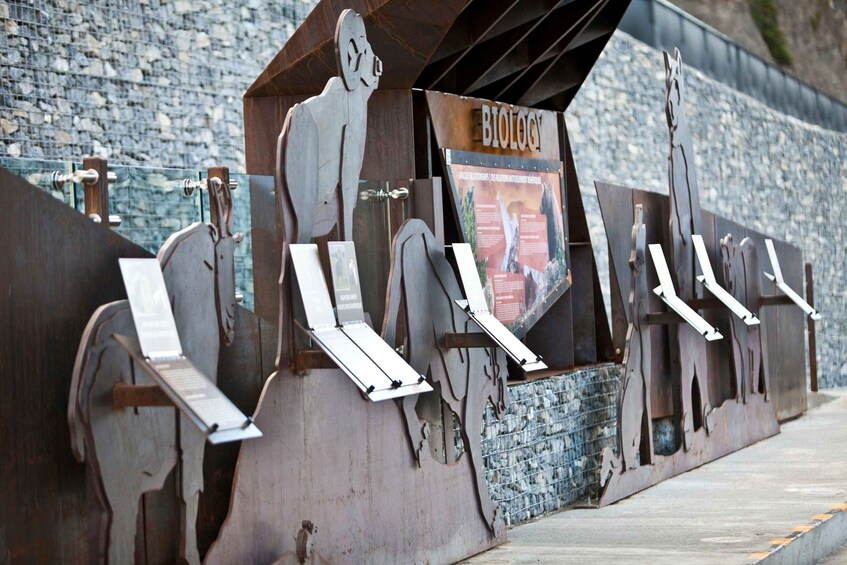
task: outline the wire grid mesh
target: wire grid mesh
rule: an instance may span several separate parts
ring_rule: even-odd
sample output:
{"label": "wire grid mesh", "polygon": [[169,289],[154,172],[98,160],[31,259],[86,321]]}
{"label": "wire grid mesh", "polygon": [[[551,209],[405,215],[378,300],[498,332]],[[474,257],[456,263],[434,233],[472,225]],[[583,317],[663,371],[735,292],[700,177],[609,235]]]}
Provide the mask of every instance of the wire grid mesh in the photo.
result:
{"label": "wire grid mesh", "polygon": [[[110,185],[110,212],[121,217],[121,224],[113,230],[155,255],[170,235],[196,222],[209,220],[208,196],[205,190],[195,190],[191,196],[186,196],[183,189],[185,180],[197,181],[206,176],[205,171],[191,169],[109,166],[110,172],[116,173],[117,181]],[[238,181],[238,188],[232,192],[234,206],[233,231],[244,233],[244,239],[235,249],[235,267],[236,289],[244,295],[242,306],[253,310],[253,278],[250,192],[250,176],[242,174],[233,174],[230,179]],[[80,212],[84,211],[84,191],[79,184],[67,181],[60,190],[52,185],[52,172],[69,173],[82,167],[81,163],[0,157],[0,165],[17,174]]]}
{"label": "wire grid mesh", "polygon": [[125,0],[66,1],[54,0],[0,0],[0,69],[0,155],[66,159],[94,153],[128,164],[205,166],[221,164],[244,169],[241,96],[314,6],[315,0],[250,0],[233,4],[220,0],[151,0],[142,3]]}
{"label": "wire grid mesh", "polygon": [[486,475],[493,500],[501,506],[507,524],[515,524],[577,502],[596,500],[599,493],[600,453],[604,447],[615,447],[617,428],[617,393],[620,382],[620,367],[616,365],[602,365],[581,370],[558,377],[509,386],[510,405],[502,419],[497,420],[490,405],[486,411],[482,447]]}

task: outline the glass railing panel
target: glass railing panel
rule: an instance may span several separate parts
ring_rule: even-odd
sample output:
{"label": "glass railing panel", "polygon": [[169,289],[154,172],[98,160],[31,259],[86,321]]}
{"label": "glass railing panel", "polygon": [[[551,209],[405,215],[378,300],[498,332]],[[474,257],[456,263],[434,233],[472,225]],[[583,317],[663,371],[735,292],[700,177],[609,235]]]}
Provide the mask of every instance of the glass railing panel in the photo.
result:
{"label": "glass railing panel", "polygon": [[[206,172],[187,168],[156,168],[110,165],[108,169],[116,175],[117,181],[109,185],[110,213],[120,217],[121,225],[114,228],[117,233],[155,254],[170,235],[196,222],[209,220],[208,197],[206,190],[195,188],[190,196],[185,193],[185,181],[196,182],[206,177]],[[56,174],[69,174],[82,167],[81,163],[65,161],[0,157],[0,166],[6,168],[80,212],[84,212],[84,190],[82,185],[65,181],[61,186],[54,182]],[[235,262],[236,290],[244,296],[242,306],[253,310],[254,299],[251,224],[250,177],[245,174],[232,173],[230,178],[239,184],[232,192],[234,208],[233,233],[244,233],[244,240],[236,247]]]}
{"label": "glass railing panel", "polygon": [[72,207],[82,210],[82,187],[71,182],[67,182],[62,185],[54,184],[54,173],[63,174],[71,174],[75,168],[81,167],[81,165],[66,161],[33,159],[6,157],[0,157],[0,166],[7,169]]}
{"label": "glass railing panel", "polygon": [[131,167],[125,166],[110,166],[109,170],[117,174],[117,183],[110,185],[110,212],[121,217],[121,225],[115,231],[153,253],[157,253],[160,247],[170,235],[202,219],[200,203],[201,195],[199,190],[195,190],[190,197],[185,194],[183,182],[186,178],[192,181],[199,180],[199,173],[196,169]]}

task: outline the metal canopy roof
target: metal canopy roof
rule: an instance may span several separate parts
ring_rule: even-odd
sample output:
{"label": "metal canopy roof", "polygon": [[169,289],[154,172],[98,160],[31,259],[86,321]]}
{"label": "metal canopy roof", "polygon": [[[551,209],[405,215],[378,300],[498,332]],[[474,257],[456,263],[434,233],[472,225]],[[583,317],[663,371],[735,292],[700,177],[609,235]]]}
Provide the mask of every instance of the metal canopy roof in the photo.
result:
{"label": "metal canopy roof", "polygon": [[246,93],[247,97],[318,94],[328,79],[336,74],[333,38],[337,18],[343,9],[352,8],[364,17],[370,44],[385,66],[380,85],[381,90],[419,88],[490,99],[517,104],[561,111],[566,108],[587,76],[629,5],[629,0],[347,0],[322,0]]}

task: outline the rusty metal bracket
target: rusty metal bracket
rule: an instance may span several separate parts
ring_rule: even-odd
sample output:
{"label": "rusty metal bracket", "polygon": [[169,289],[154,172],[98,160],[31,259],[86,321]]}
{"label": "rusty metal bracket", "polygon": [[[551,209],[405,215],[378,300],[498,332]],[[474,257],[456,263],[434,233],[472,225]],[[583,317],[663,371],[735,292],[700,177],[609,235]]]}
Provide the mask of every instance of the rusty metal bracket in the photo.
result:
{"label": "rusty metal bracket", "polygon": [[771,306],[788,305],[792,305],[795,303],[788,296],[784,295],[762,295],[759,300],[759,306]]}
{"label": "rusty metal bracket", "polygon": [[113,386],[112,406],[114,410],[120,410],[125,408],[138,407],[174,407],[173,403],[158,385],[132,385],[124,383],[118,383]]}
{"label": "rusty metal bracket", "polygon": [[496,344],[489,335],[483,332],[469,333],[455,333],[449,332],[444,334],[444,339],[443,341],[445,349],[474,348],[482,348],[495,347]]}

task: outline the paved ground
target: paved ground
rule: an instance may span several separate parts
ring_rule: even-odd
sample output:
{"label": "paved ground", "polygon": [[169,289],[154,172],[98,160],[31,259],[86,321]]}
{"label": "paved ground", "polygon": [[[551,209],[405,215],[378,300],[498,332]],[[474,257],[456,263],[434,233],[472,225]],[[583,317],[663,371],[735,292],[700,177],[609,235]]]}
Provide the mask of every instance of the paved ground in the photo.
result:
{"label": "paved ground", "polygon": [[841,546],[843,547],[820,562],[823,565],[847,565],[847,546]]}
{"label": "paved ground", "polygon": [[[471,559],[468,563],[508,564],[613,563],[751,563],[757,559],[751,554],[769,551],[771,539],[788,537],[796,527],[813,522],[813,516],[825,513],[835,505],[847,502],[847,390],[827,391],[832,400],[812,409],[803,417],[783,425],[781,434],[670,480],[603,509],[569,510],[509,530],[509,543]],[[842,555],[832,555],[833,563],[847,563],[847,551]],[[847,530],[842,543],[847,542]]]}

